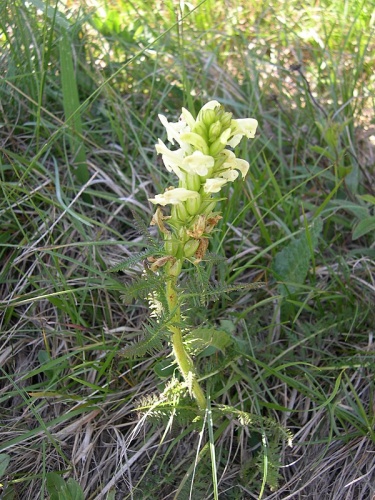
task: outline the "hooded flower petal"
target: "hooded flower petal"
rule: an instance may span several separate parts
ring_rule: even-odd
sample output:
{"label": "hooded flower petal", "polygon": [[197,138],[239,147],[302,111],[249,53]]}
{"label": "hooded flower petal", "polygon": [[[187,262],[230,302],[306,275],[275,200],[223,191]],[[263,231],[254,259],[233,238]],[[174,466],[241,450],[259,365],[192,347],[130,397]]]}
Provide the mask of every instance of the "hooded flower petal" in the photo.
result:
{"label": "hooded flower petal", "polygon": [[192,115],[186,108],[182,107],[182,112],[181,117],[186,123],[190,129],[191,130],[193,129],[196,122]]}
{"label": "hooded flower petal", "polygon": [[243,179],[246,175],[249,169],[249,163],[245,160],[234,157],[235,158],[231,158],[223,164],[223,168],[228,170],[232,170],[235,169],[240,171]]}
{"label": "hooded flower petal", "polygon": [[205,193],[215,193],[219,192],[224,185],[228,182],[228,180],[223,178],[210,178],[212,179],[207,179],[204,185],[204,189]]}
{"label": "hooded flower petal", "polygon": [[228,181],[232,182],[237,179],[238,175],[239,175],[237,171],[235,170],[226,170],[221,173],[220,172],[220,177],[221,177],[228,180]]}
{"label": "hooded flower petal", "polygon": [[216,100],[212,100],[208,102],[201,108],[201,111],[203,111],[207,109],[214,109],[221,106],[221,104]]}
{"label": "hooded flower petal", "polygon": [[181,120],[175,123],[167,121],[169,120],[163,115],[159,114],[158,116],[161,122],[165,128],[167,132],[168,141],[173,145],[175,140],[181,147],[181,141],[180,137],[181,133],[189,131],[189,128],[185,122],[185,121]]}
{"label": "hooded flower petal", "polygon": [[246,118],[244,119],[237,119],[236,122],[239,127],[241,131],[240,133],[248,138],[254,138],[258,124],[258,120],[251,118]]}
{"label": "hooded flower petal", "polygon": [[214,165],[214,159],[212,156],[206,155],[199,151],[195,151],[192,155],[185,157],[182,162],[181,167],[187,172],[191,174],[196,174],[200,176],[207,176],[210,170]]}
{"label": "hooded flower petal", "polygon": [[180,168],[184,157],[184,153],[182,149],[180,149],[173,151],[169,150],[163,142],[158,138],[158,142],[155,146],[157,153],[162,155],[162,158],[165,166],[168,171],[173,171],[180,179],[185,177]]}
{"label": "hooded flower petal", "polygon": [[232,120],[232,123],[235,122],[235,126],[233,131],[234,135],[228,143],[228,145],[232,147],[236,147],[239,143],[243,136],[245,136],[248,138],[254,138],[256,130],[258,125],[258,121],[254,119],[250,118],[245,118],[247,119],[242,119]]}
{"label": "hooded flower petal", "polygon": [[156,197],[148,200],[154,204],[158,204],[164,206],[168,204],[177,205],[189,199],[195,199],[199,197],[199,193],[195,191],[188,190],[184,188],[171,188],[173,189],[168,189],[162,194],[158,194],[154,196]]}

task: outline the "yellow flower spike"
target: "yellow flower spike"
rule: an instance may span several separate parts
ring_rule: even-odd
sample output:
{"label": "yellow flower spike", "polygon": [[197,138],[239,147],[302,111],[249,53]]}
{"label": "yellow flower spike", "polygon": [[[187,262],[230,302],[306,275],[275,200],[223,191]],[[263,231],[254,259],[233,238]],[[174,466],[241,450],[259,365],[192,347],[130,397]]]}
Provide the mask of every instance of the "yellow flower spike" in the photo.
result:
{"label": "yellow flower spike", "polygon": [[[162,205],[171,205],[169,217],[166,228],[163,222],[167,219],[158,208],[151,224],[157,224],[164,238],[164,256],[152,260],[152,268],[165,277],[165,296],[167,304],[167,312],[172,316],[167,326],[176,363],[193,397],[202,413],[207,409],[207,401],[194,368],[193,361],[186,350],[183,338],[184,332],[182,311],[181,290],[178,283],[184,259],[192,259],[196,265],[204,259],[209,243],[209,238],[222,216],[214,211],[218,200],[212,195],[219,192],[226,183],[232,182],[241,174],[245,176],[249,168],[248,161],[237,159],[234,153],[226,148],[236,146],[244,136],[248,138],[254,137],[258,121],[251,119],[232,120],[232,113],[226,112],[224,107],[215,99],[203,105],[196,119],[184,107],[178,123],[170,123],[164,115],[158,116],[166,129],[169,142],[179,145],[173,152],[159,139],[156,148],[169,172],[174,172],[179,179],[178,187],[172,187],[150,199],[151,203]],[[156,294],[151,306],[156,316],[161,313],[164,304],[156,304]]]}

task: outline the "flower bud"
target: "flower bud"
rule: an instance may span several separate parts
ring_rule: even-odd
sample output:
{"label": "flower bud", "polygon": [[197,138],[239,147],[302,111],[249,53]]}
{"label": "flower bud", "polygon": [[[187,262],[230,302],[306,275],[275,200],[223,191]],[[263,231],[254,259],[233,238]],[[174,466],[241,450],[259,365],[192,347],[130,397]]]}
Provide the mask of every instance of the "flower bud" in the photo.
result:
{"label": "flower bud", "polygon": [[198,121],[194,126],[193,130],[191,131],[199,135],[206,141],[208,140],[208,136],[207,129],[206,125],[201,121]]}
{"label": "flower bud", "polygon": [[219,137],[222,130],[221,122],[217,121],[210,126],[208,136],[210,142],[213,142]]}
{"label": "flower bud", "polygon": [[181,204],[176,205],[176,213],[178,218],[181,222],[185,222],[188,218],[189,216],[186,209],[184,204],[183,203],[179,203]]}
{"label": "flower bud", "polygon": [[216,119],[216,113],[214,109],[204,109],[203,111],[202,109],[198,116],[198,121],[203,121],[206,126],[209,127]]}
{"label": "flower bud", "polygon": [[167,253],[171,256],[175,256],[177,254],[179,247],[179,242],[175,240],[170,239],[166,239],[164,244],[164,248]]}
{"label": "flower bud", "polygon": [[206,208],[204,209],[203,214],[206,215],[210,215],[215,208],[217,204],[217,201],[212,201],[212,202],[208,204]]}
{"label": "flower bud", "polygon": [[224,148],[225,148],[225,143],[224,145],[221,141],[221,139],[220,137],[214,141],[211,145],[209,149],[209,154],[213,156],[214,157],[221,153]]}
{"label": "flower bud", "polygon": [[186,200],[185,204],[188,214],[192,215],[196,215],[199,211],[201,204],[201,198],[199,194],[198,197],[193,199],[190,199]]}
{"label": "flower bud", "polygon": [[186,185],[187,189],[195,191],[199,191],[201,185],[201,181],[199,175],[193,174],[187,174],[186,177]]}
{"label": "flower bud", "polygon": [[193,256],[197,250],[199,246],[199,242],[200,241],[191,239],[184,245],[184,256],[187,258],[189,258]]}
{"label": "flower bud", "polygon": [[231,125],[232,117],[232,113],[228,112],[224,112],[222,116],[220,122],[221,120],[222,128],[224,129],[229,128]]}
{"label": "flower bud", "polygon": [[181,271],[182,267],[182,260],[178,259],[170,266],[168,273],[171,276],[178,277]]}

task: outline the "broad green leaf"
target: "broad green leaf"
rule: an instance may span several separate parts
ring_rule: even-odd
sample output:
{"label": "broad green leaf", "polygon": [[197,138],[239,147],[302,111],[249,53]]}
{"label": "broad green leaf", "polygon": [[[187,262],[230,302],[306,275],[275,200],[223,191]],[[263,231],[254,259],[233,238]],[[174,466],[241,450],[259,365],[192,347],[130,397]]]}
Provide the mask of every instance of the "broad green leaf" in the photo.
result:
{"label": "broad green leaf", "polygon": [[375,216],[370,216],[358,222],[354,228],[353,231],[352,239],[355,240],[367,234],[373,232],[371,233],[375,234]]}
{"label": "broad green leaf", "polygon": [[282,282],[279,286],[279,293],[285,296],[294,293],[297,289],[299,284],[303,284],[308,272],[311,260],[313,256],[313,252],[318,243],[318,238],[322,230],[323,224],[321,219],[316,219],[312,225],[307,228],[299,237],[293,240],[282,250],[276,255],[272,266],[275,276],[278,281]]}
{"label": "broad green leaf", "polygon": [[84,500],[84,497],[82,489],[78,483],[73,479],[71,478],[65,481],[62,476],[54,472],[51,472],[46,474],[46,487],[48,492],[50,496],[50,500]]}
{"label": "broad green leaf", "polygon": [[170,359],[163,359],[155,364],[154,369],[155,373],[161,378],[163,378],[170,377],[174,372],[176,368],[176,364],[172,363]]}
{"label": "broad green leaf", "polygon": [[10,461],[10,456],[7,454],[2,454],[4,453],[0,454],[0,479],[3,475],[4,476],[6,470],[8,466]]}
{"label": "broad green leaf", "polygon": [[335,161],[335,157],[333,153],[331,153],[328,149],[318,146],[311,146],[310,149],[311,150],[327,158],[331,161],[333,162]]}
{"label": "broad green leaf", "polygon": [[217,330],[214,328],[197,328],[184,336],[184,342],[190,352],[197,354],[201,353],[206,349],[211,347],[210,351],[205,351],[205,355],[209,355],[218,350],[222,351],[232,343],[233,341],[232,337],[225,330]]}
{"label": "broad green leaf", "polygon": [[374,196],[370,194],[365,194],[358,197],[365,201],[374,205],[375,205],[375,196]]}

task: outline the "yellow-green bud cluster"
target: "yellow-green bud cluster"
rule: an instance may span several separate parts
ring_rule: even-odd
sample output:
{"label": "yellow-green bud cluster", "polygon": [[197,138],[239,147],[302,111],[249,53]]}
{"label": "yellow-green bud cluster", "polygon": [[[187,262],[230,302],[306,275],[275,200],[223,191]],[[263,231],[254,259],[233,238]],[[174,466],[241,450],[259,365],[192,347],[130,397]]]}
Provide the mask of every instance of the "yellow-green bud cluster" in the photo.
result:
{"label": "yellow-green bud cluster", "polygon": [[[240,171],[244,179],[250,164],[245,160],[236,158],[235,154],[228,147],[235,147],[244,135],[248,138],[254,137],[258,122],[251,118],[236,120],[232,118],[232,113],[228,112],[216,101],[210,101],[200,110],[196,119],[183,107],[179,123],[171,123],[162,115],[158,115],[166,129],[169,142],[179,144],[179,149],[170,150],[160,139],[156,147],[168,171],[173,171],[179,178],[178,186],[167,188],[163,194],[158,194],[148,201],[163,206],[172,205],[170,217],[159,216],[153,220],[164,235],[166,252],[180,263],[185,258],[189,259],[195,256],[199,261],[207,248],[208,241],[207,237],[221,217],[213,211],[217,202],[213,197],[224,185],[235,180]],[[167,219],[172,232],[166,229],[162,220]]]}

